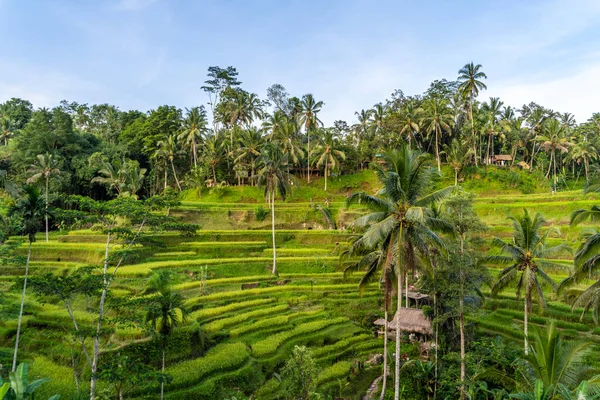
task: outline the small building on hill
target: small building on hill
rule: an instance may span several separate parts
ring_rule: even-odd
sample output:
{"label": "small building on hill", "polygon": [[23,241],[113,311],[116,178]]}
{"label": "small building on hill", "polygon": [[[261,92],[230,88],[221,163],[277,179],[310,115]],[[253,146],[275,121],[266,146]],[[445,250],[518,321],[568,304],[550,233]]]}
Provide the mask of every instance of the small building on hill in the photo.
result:
{"label": "small building on hill", "polygon": [[[395,333],[398,321],[400,330],[405,332],[423,335],[424,336],[431,336],[433,333],[431,322],[425,316],[422,310],[417,308],[401,308],[394,317],[392,321],[388,322],[388,330]],[[379,319],[374,322],[374,325],[383,327],[385,324],[385,319]]]}
{"label": "small building on hill", "polygon": [[495,155],[493,158],[493,163],[496,165],[500,166],[504,166],[513,161],[513,157],[510,155]]}

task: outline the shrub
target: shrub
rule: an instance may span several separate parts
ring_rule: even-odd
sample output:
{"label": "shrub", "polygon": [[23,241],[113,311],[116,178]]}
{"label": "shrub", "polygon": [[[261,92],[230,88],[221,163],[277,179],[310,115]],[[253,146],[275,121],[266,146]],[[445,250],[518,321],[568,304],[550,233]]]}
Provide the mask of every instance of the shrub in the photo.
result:
{"label": "shrub", "polygon": [[322,371],[317,378],[316,382],[317,386],[335,379],[340,379],[344,378],[348,376],[352,367],[352,363],[348,361],[341,361],[336,363]]}
{"label": "shrub", "polygon": [[254,210],[254,215],[256,220],[261,222],[265,220],[265,219],[269,213],[267,209],[266,211],[261,205]]}

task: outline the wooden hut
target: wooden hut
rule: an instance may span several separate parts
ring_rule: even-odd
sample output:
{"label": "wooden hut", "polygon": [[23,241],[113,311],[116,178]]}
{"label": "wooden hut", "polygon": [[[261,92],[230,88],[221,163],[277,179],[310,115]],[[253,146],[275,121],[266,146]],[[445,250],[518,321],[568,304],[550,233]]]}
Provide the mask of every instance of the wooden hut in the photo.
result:
{"label": "wooden hut", "polygon": [[513,161],[513,159],[511,155],[495,155],[493,158],[493,163],[496,165],[500,166],[504,166]]}
{"label": "wooden hut", "polygon": [[[422,310],[417,308],[401,308],[394,317],[392,321],[388,322],[388,330],[395,333],[399,321],[399,327],[401,331],[418,334],[426,336],[431,336],[433,333],[431,322],[426,318]],[[378,319],[373,323],[377,326],[385,326],[385,319]]]}

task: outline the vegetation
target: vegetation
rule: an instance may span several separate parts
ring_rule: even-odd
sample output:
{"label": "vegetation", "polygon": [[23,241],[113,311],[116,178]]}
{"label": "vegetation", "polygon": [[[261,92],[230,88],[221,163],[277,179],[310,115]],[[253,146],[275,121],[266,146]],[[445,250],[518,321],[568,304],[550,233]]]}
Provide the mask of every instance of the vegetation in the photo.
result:
{"label": "vegetation", "polygon": [[[487,78],[481,65],[470,63],[461,68],[456,81],[437,80],[422,94],[407,97],[400,91],[369,109],[357,112],[358,123],[323,124],[320,113],[327,105],[310,94],[292,96],[278,83],[269,88],[266,100],[243,89],[236,68],[210,67],[203,90],[210,97],[210,109],[199,105],[182,110],[168,105],[146,112],[64,101],[53,109],[34,109],[29,102],[17,98],[0,105],[0,366],[0,399],[63,398],[202,399],[377,399],[506,399],[510,398],[581,399],[599,395],[600,345],[599,232],[598,183],[599,114],[578,125],[569,113],[559,113],[533,103],[514,109],[497,98],[479,101]],[[404,326],[413,313],[425,327]]]}

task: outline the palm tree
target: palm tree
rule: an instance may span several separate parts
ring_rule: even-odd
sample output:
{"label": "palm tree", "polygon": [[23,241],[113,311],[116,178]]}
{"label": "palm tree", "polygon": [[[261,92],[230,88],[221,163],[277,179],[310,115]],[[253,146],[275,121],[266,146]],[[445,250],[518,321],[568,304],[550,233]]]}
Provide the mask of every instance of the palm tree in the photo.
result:
{"label": "palm tree", "polygon": [[301,104],[302,110],[302,114],[300,120],[301,124],[304,126],[307,137],[308,144],[307,145],[307,178],[309,184],[310,182],[310,135],[317,127],[323,124],[317,116],[324,104],[322,101],[316,101],[311,93],[303,96]]}
{"label": "palm tree", "polygon": [[120,196],[122,190],[125,183],[125,177],[120,167],[120,163],[116,168],[112,163],[108,162],[104,162],[102,168],[98,172],[99,176],[94,177],[91,181],[92,183],[96,182],[107,186],[109,190],[113,189],[117,192],[117,196]]}
{"label": "palm tree", "polygon": [[409,147],[411,144],[411,139],[415,138],[414,139],[418,146],[418,143],[416,140],[416,134],[420,129],[419,125],[419,121],[422,119],[423,109],[417,106],[414,101],[408,101],[405,106],[401,111],[400,118],[400,135],[407,135]]}
{"label": "palm tree", "polygon": [[379,103],[375,104],[372,110],[371,114],[374,126],[375,126],[375,132],[377,133],[381,130],[383,126],[383,122],[385,115],[386,110],[382,103]]}
{"label": "palm tree", "polygon": [[12,138],[17,131],[16,126],[13,120],[7,117],[3,117],[0,121],[0,141],[3,141],[6,147],[10,138]]}
{"label": "palm tree", "polygon": [[[467,64],[460,69],[458,73],[459,75],[457,80],[460,84],[458,90],[463,96],[469,100],[469,114],[471,122],[471,134],[475,136],[473,113],[474,98],[478,96],[480,90],[484,90],[488,87],[480,80],[487,79],[486,74],[481,71],[483,65],[479,64],[476,65],[472,62]],[[474,155],[476,166],[477,166],[476,140],[474,141],[475,145],[474,150]]]}
{"label": "palm tree", "polygon": [[137,192],[142,188],[147,170],[144,168],[140,168],[139,163],[136,161],[129,160],[127,163],[124,163],[123,171],[122,173],[124,176],[124,186],[123,184],[124,191],[121,195],[137,198]]}
{"label": "palm tree", "polygon": [[[430,166],[427,155],[411,150],[405,145],[399,150],[384,154],[387,170],[378,170],[378,178],[383,187],[375,196],[364,192],[352,194],[347,200],[347,205],[360,204],[372,212],[354,221],[354,226],[367,228],[355,245],[368,249],[374,249],[387,243],[390,247],[395,258],[397,285],[397,314],[400,314],[402,307],[402,278],[407,276],[407,271],[416,269],[419,261],[418,254],[428,255],[428,244],[434,243],[438,246],[443,246],[441,241],[431,228],[450,228],[443,221],[433,216],[430,208],[431,204],[442,199],[450,193],[452,187],[432,192],[434,177],[438,174]],[[400,363],[400,330],[398,325],[396,334],[395,400],[399,399],[400,389],[399,385]]]}
{"label": "palm tree", "polygon": [[177,140],[177,136],[172,134],[168,136],[165,140],[162,140],[157,143],[158,148],[157,153],[164,159],[168,161],[171,166],[174,178],[178,187],[180,192],[182,189],[180,183],[178,179],[174,163],[175,158],[176,158],[184,152],[180,148]]}
{"label": "palm tree", "polygon": [[392,297],[394,277],[394,272],[392,267],[393,261],[393,249],[394,245],[385,240],[374,249],[368,249],[364,248],[361,238],[354,240],[349,248],[340,254],[340,259],[357,255],[362,255],[361,259],[355,263],[353,263],[344,269],[344,278],[353,271],[364,271],[364,274],[360,280],[358,286],[359,293],[362,294],[366,290],[367,286],[377,278],[379,271],[380,275],[379,282],[383,285],[384,305],[384,357],[382,387],[380,396],[380,400],[384,400],[387,385],[388,367],[388,327],[389,317],[388,313],[392,302]]}
{"label": "palm tree", "polygon": [[451,127],[454,121],[452,113],[448,105],[448,101],[444,99],[436,97],[434,97],[424,102],[425,115],[422,120],[422,125],[427,133],[434,134],[435,148],[435,152],[438,172],[441,171],[441,164],[439,152],[439,146],[443,131],[445,131],[451,134]]}
{"label": "palm tree", "polygon": [[446,156],[446,160],[452,167],[454,171],[455,175],[455,186],[458,186],[458,176],[460,171],[464,166],[470,159],[472,155],[472,149],[468,148],[465,142],[458,139],[454,138],[451,142],[449,146],[445,146],[445,150],[443,152]]}
{"label": "palm tree", "polygon": [[255,171],[256,159],[260,154],[262,146],[264,145],[264,138],[259,130],[255,128],[248,128],[250,129],[243,130],[238,138],[238,156],[235,160],[236,163],[243,162],[247,162],[251,167],[251,176],[253,176]]}
{"label": "palm tree", "polygon": [[188,313],[184,305],[185,303],[184,299],[180,294],[171,292],[170,286],[169,275],[170,271],[161,271],[154,275],[164,275],[157,277],[151,277],[149,281],[151,288],[158,292],[158,296],[153,297],[148,309],[146,316],[146,320],[155,332],[160,336],[162,349],[161,388],[161,400],[164,398],[164,386],[165,356],[168,339],[176,327],[186,322]]}
{"label": "palm tree", "polygon": [[[557,291],[560,293],[566,288],[583,281],[592,277],[600,265],[600,232],[596,229],[586,232],[582,237],[584,240],[578,248],[574,256],[574,271],[571,276],[562,281],[559,286]],[[582,317],[590,308],[596,325],[600,323],[600,279],[599,279],[579,295],[573,304],[573,309],[576,307],[583,307]],[[595,205],[588,209],[578,209],[571,214],[570,223],[571,227],[575,227],[588,219],[592,223],[597,224],[600,220],[600,207]],[[586,192],[596,191],[594,186],[586,188]]]}
{"label": "palm tree", "polygon": [[273,258],[272,274],[277,276],[277,266],[275,228],[275,197],[278,192],[283,201],[285,201],[289,185],[290,178],[287,172],[287,158],[278,146],[269,142],[263,148],[259,160],[259,169],[257,173],[258,182],[259,186],[264,186],[264,193],[271,208],[272,236]]}
{"label": "palm tree", "polygon": [[528,338],[528,313],[532,312],[533,297],[536,296],[540,307],[545,308],[546,302],[542,287],[542,282],[556,289],[556,283],[546,274],[542,268],[562,268],[562,266],[549,260],[548,257],[567,249],[564,243],[550,248],[546,246],[546,241],[552,229],[548,229],[543,234],[541,230],[546,221],[540,213],[531,214],[525,209],[522,215],[509,218],[513,226],[513,238],[509,243],[498,238],[492,239],[492,245],[500,249],[501,255],[489,255],[484,262],[491,264],[510,265],[499,273],[497,280],[492,287],[492,294],[496,295],[512,285],[516,287],[516,296],[518,301],[523,293],[524,311],[524,347],[525,355],[529,353]]}
{"label": "palm tree", "polygon": [[583,163],[586,181],[586,184],[589,184],[589,172],[590,160],[598,160],[598,151],[592,142],[589,141],[584,138],[576,142],[573,147],[569,155],[570,159],[578,163]]}
{"label": "palm tree", "polygon": [[212,170],[214,184],[216,185],[217,181],[216,168],[223,159],[223,142],[218,135],[211,134],[206,137],[204,144],[204,156],[205,160],[210,166]]}
{"label": "palm tree", "polygon": [[202,141],[202,136],[207,130],[207,124],[206,113],[203,107],[194,107],[190,109],[186,108],[187,114],[183,121],[183,125],[178,137],[178,139],[184,143],[185,147],[189,148],[192,154],[192,159],[194,167],[196,167],[198,158],[197,149],[198,142]]}
{"label": "palm tree", "polygon": [[352,126],[355,133],[357,140],[356,146],[360,144],[362,140],[366,140],[370,137],[370,133],[371,127],[370,120],[373,110],[364,110],[364,109],[359,112],[354,112],[358,119],[358,123]]}
{"label": "palm tree", "polygon": [[289,164],[300,165],[300,161],[304,156],[304,152],[297,142],[298,128],[294,122],[289,121],[282,124],[276,137],[275,140],[281,146],[283,154],[288,157],[288,173],[289,173]]}
{"label": "palm tree", "polygon": [[313,150],[313,155],[317,161],[315,163],[318,168],[324,167],[324,175],[325,179],[324,186],[324,190],[327,191],[327,181],[329,170],[339,167],[340,159],[345,160],[346,156],[344,152],[336,148],[338,144],[334,137],[333,133],[329,130],[325,130],[322,137],[320,139],[319,143]]}
{"label": "palm tree", "polygon": [[28,172],[34,174],[27,180],[27,184],[35,182],[42,178],[45,180],[45,201],[46,205],[45,222],[45,233],[46,243],[49,239],[48,209],[49,203],[49,185],[50,177],[54,175],[58,175],[62,172],[59,168],[59,161],[51,154],[47,153],[45,154],[40,154],[36,156],[37,162],[32,164]]}
{"label": "palm tree", "polygon": [[485,116],[486,122],[485,126],[488,132],[488,139],[485,162],[486,164],[490,164],[493,160],[494,154],[494,137],[496,133],[496,126],[502,110],[501,109],[504,103],[500,101],[498,97],[490,97],[490,102],[483,105],[483,112]]}
{"label": "palm tree", "polygon": [[32,243],[36,241],[35,234],[40,231],[44,218],[47,213],[47,207],[38,190],[32,186],[26,186],[24,189],[24,197],[18,199],[16,203],[8,209],[8,216],[17,216],[21,221],[21,230],[23,234],[27,235],[29,241],[25,269],[22,294],[20,308],[17,325],[17,331],[15,337],[15,346],[13,359],[12,370],[14,372],[17,366],[17,357],[22,320],[25,301],[30,259],[31,255]]}
{"label": "palm tree", "polygon": [[551,154],[549,166],[546,176],[548,179],[551,169],[553,172],[553,180],[555,187],[557,183],[556,172],[557,174],[556,157],[556,149],[563,153],[568,153],[568,147],[572,145],[565,136],[566,132],[564,127],[557,119],[548,119],[543,126],[543,131],[544,135],[541,135],[536,139],[541,142],[541,146],[544,150],[549,151]]}
{"label": "palm tree", "polygon": [[279,133],[281,127],[288,122],[285,114],[280,110],[276,110],[272,115],[268,114],[262,124],[263,129],[268,132],[270,132],[270,140],[274,140],[275,136]]}
{"label": "palm tree", "polygon": [[[537,381],[541,381],[545,387],[550,388],[550,394],[549,399],[554,399],[561,386],[571,390],[576,389],[584,379],[591,378],[596,371],[589,366],[585,360],[591,349],[591,343],[582,341],[576,342],[564,342],[553,321],[549,326],[542,328],[534,327],[530,354],[525,356],[525,361]],[[598,382],[594,380],[590,382],[597,387]]]}

